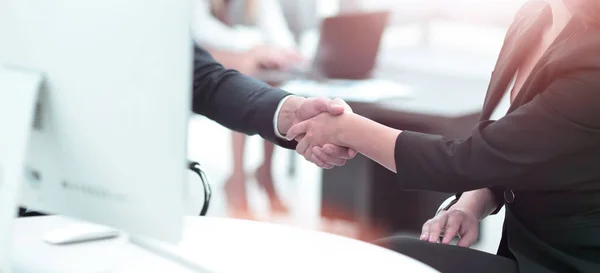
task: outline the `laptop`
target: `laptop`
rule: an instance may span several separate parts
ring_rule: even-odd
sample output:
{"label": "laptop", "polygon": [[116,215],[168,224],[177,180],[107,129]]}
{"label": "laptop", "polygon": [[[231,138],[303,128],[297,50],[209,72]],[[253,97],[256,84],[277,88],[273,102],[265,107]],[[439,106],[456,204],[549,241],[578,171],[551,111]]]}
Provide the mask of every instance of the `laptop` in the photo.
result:
{"label": "laptop", "polygon": [[271,83],[279,83],[295,79],[309,79],[313,80],[336,79],[350,79],[357,80],[370,78],[376,63],[382,37],[390,16],[390,11],[374,11],[372,12],[346,13],[324,19],[321,25],[319,42],[317,50],[312,62],[304,66],[297,66],[285,71],[275,70],[263,70],[254,75],[258,79]]}

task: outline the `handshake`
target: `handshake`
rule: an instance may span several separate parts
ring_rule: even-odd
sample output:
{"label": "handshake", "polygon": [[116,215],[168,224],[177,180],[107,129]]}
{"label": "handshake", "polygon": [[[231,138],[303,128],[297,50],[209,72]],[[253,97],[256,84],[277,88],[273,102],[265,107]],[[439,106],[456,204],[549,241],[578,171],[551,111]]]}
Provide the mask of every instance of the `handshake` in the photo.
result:
{"label": "handshake", "polygon": [[344,165],[348,159],[352,159],[357,152],[348,146],[344,139],[345,128],[349,127],[351,120],[350,116],[354,115],[347,103],[340,99],[316,98],[303,98],[295,96],[291,96],[282,104],[277,120],[277,130],[289,140],[294,140],[298,141],[296,150],[299,154],[304,156],[306,160],[311,161],[321,168],[328,169],[338,166]]}

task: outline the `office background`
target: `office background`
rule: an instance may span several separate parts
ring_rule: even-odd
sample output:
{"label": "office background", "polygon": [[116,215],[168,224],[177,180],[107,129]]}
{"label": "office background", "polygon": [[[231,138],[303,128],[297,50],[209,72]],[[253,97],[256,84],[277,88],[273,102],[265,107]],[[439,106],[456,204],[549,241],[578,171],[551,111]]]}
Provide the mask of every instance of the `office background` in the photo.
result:
{"label": "office background", "polygon": [[[430,81],[449,76],[460,79],[465,84],[485,82],[489,77],[507,27],[515,12],[526,0],[341,0],[280,0],[290,26],[301,46],[311,47],[311,32],[313,36],[322,18],[342,12],[365,10],[387,9],[394,12],[384,36],[377,66],[394,71],[413,70],[431,74]],[[290,210],[289,215],[270,215],[268,199],[255,182],[252,174],[262,161],[262,141],[257,135],[247,140],[245,156],[250,207],[260,220],[278,222],[303,227],[328,231],[352,237],[358,237],[360,232],[358,227],[350,221],[321,218],[323,172],[299,156],[292,160],[291,152],[277,147],[273,159],[273,177],[277,190]],[[190,120],[189,157],[201,163],[213,186],[213,200],[208,215],[228,217],[223,186],[231,172],[232,158],[230,131],[203,117],[195,116]],[[500,237],[502,215],[493,217],[482,226],[482,238],[475,247],[493,253]],[[197,214],[203,202],[202,186],[190,175],[190,186],[191,192],[189,214]],[[446,87],[443,91],[455,97],[461,97],[460,85]],[[486,92],[485,85],[480,91],[481,99]],[[290,166],[296,170],[292,175],[289,171]]]}

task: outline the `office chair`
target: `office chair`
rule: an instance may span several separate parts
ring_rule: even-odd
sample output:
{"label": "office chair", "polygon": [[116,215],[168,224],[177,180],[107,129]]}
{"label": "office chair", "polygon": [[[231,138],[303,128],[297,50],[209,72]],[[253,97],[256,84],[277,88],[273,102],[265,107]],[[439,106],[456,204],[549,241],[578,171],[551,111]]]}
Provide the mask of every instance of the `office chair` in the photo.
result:
{"label": "office chair", "polygon": [[188,165],[188,169],[193,172],[197,174],[203,186],[204,194],[204,202],[201,210],[199,214],[199,216],[205,216],[207,212],[209,207],[212,194],[211,188],[207,178],[206,179],[205,173],[201,170],[199,162],[189,161]]}

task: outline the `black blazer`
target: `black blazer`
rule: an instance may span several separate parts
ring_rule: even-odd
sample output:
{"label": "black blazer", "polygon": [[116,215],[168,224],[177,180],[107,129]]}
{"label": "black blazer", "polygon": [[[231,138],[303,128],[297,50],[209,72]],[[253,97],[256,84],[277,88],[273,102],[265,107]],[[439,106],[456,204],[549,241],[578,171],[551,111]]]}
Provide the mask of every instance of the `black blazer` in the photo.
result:
{"label": "black blazer", "polygon": [[499,254],[517,259],[521,272],[600,272],[600,27],[574,18],[539,61],[514,100],[506,116],[496,121],[488,119],[507,90],[524,57],[540,41],[543,28],[553,20],[549,5],[532,2],[520,10],[508,32],[496,65],[492,74],[480,121],[474,128],[470,137],[460,140],[449,140],[440,136],[404,131],[397,138],[395,155],[398,178],[407,188],[447,192],[459,192],[489,187],[500,204],[505,204],[507,213]]}
{"label": "black blazer", "polygon": [[284,140],[276,137],[274,131],[273,120],[276,109],[280,101],[291,93],[272,87],[262,82],[241,74],[233,70],[228,70],[214,60],[207,51],[195,46],[194,62],[193,93],[192,108],[193,112],[205,116],[230,129],[250,135],[258,134],[263,138],[287,148],[295,148],[297,142]]}

